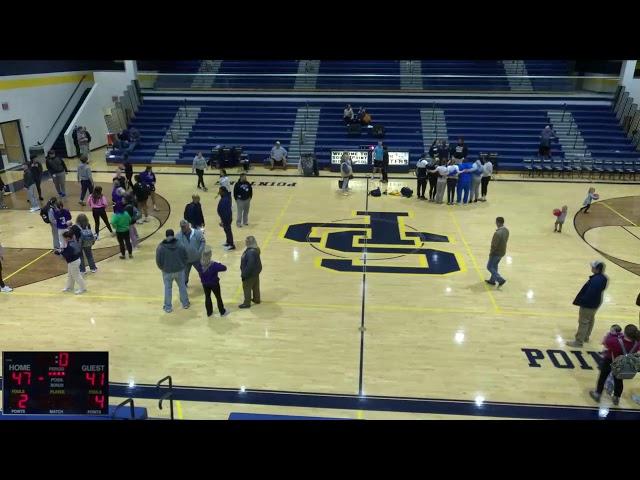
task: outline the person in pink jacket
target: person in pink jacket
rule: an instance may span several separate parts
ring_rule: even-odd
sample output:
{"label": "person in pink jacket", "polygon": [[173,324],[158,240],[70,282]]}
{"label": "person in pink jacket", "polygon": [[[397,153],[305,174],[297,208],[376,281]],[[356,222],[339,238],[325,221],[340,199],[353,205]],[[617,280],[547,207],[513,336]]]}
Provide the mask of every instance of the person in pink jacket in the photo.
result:
{"label": "person in pink jacket", "polygon": [[99,239],[100,219],[102,219],[113,236],[113,231],[106,212],[106,208],[108,205],[106,197],[103,194],[101,186],[96,186],[93,192],[89,197],[88,204],[92,211],[95,224],[96,240]]}

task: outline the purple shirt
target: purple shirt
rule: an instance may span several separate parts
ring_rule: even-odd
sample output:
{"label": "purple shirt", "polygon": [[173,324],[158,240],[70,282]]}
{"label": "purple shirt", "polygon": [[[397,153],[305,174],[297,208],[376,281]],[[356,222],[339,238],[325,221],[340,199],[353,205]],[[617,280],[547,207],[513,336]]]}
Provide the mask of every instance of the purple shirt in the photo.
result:
{"label": "purple shirt", "polygon": [[56,227],[59,229],[67,229],[68,227],[67,222],[71,220],[71,215],[69,210],[63,208],[54,212],[54,215],[56,219]]}
{"label": "purple shirt", "polygon": [[226,266],[217,262],[212,262],[204,272],[202,266],[198,261],[194,266],[197,271],[198,271],[202,284],[207,286],[218,285],[219,283],[218,273],[228,270]]}

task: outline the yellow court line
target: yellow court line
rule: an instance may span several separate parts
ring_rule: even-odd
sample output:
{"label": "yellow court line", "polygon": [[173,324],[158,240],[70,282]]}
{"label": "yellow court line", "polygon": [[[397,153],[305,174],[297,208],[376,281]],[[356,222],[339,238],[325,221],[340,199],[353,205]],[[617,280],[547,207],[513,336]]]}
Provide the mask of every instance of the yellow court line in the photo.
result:
{"label": "yellow court line", "polygon": [[184,418],[183,416],[182,405],[180,401],[176,401],[176,404],[177,416],[179,420],[183,420]]}
{"label": "yellow court line", "polygon": [[95,80],[92,72],[88,72],[85,74],[59,75],[49,76],[43,76],[24,78],[5,80],[0,80],[0,90],[39,87],[53,85],[79,82],[86,75],[85,82],[91,82]]}
{"label": "yellow court line", "polygon": [[477,261],[471,250],[469,245],[454,214],[450,210],[448,213],[452,220],[454,224],[470,258],[481,282],[490,299],[496,313],[500,313],[500,309],[497,303],[493,294],[486,283],[483,274],[482,274]]}
{"label": "yellow court line", "polygon": [[[292,191],[289,195],[288,200],[282,208],[271,229],[262,245],[261,249],[261,253],[265,251],[269,244],[272,238],[274,233],[280,225],[282,217],[283,217],[290,205],[293,198],[294,193]],[[238,297],[242,289],[242,283],[240,283],[236,289],[234,293],[232,298],[232,302],[237,302]]]}
{"label": "yellow court line", "polygon": [[[163,297],[159,296],[155,297],[149,297],[130,295],[93,295],[89,293],[86,293],[75,297],[104,300],[126,300],[139,301],[143,300],[154,301],[163,300]],[[12,296],[51,297],[60,297],[60,293],[33,292],[16,291],[12,292]]]}
{"label": "yellow court line", "polygon": [[38,257],[25,265],[19,269],[5,277],[5,280],[10,278],[28,267],[32,265],[39,260],[53,251],[54,250],[48,250],[48,251]]}
{"label": "yellow court line", "polygon": [[608,208],[609,209],[628,222],[633,225],[633,226],[638,227],[638,225],[623,215],[615,209],[609,205],[605,202],[599,202],[599,204],[601,204]]}

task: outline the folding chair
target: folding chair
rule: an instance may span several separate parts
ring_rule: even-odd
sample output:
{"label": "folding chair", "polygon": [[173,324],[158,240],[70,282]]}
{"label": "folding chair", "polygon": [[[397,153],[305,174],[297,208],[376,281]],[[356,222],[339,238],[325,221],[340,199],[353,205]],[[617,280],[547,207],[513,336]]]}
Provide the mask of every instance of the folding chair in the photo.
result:
{"label": "folding chair", "polygon": [[522,176],[524,176],[526,172],[530,178],[533,174],[533,162],[531,158],[526,158],[522,161],[524,169],[522,172]]}
{"label": "folding chair", "polygon": [[543,172],[543,168],[541,159],[540,158],[536,158],[532,160],[533,171],[538,173],[538,176],[541,176]]}

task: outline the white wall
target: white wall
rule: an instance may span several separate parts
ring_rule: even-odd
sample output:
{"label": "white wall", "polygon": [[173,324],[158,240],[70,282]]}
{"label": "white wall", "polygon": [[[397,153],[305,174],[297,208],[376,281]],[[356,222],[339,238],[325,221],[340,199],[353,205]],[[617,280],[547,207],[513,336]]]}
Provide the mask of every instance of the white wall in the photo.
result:
{"label": "white wall", "polygon": [[633,77],[635,70],[637,61],[633,60],[628,60],[623,62],[620,77],[620,84],[624,86],[627,90],[636,103],[640,105],[640,79],[634,79]]}
{"label": "white wall", "polygon": [[[0,102],[9,104],[9,110],[0,110],[0,122],[19,120],[27,156],[29,147],[44,140],[63,107],[70,97],[82,75],[87,73],[87,78],[76,92],[74,96],[43,145],[46,150],[52,146],[74,107],[85,89],[91,86],[92,82],[91,72],[64,72],[66,73],[12,76],[0,78]],[[57,79],[68,78],[70,82],[30,87],[22,87],[36,82],[47,83],[49,76],[53,82]]]}
{"label": "white wall", "polygon": [[94,72],[94,86],[65,133],[65,141],[67,148],[67,152],[69,156],[75,155],[75,148],[71,134],[75,125],[84,126],[90,132],[92,139],[90,146],[91,149],[99,148],[107,144],[107,137],[108,131],[104,116],[107,110],[113,106],[112,96],[118,97],[123,95],[127,87],[136,76],[135,62],[131,64],[126,61],[125,65],[129,67],[126,72]]}

